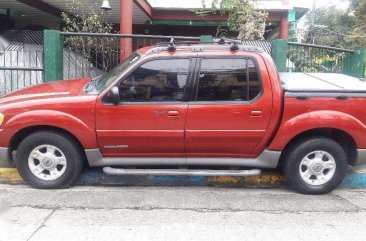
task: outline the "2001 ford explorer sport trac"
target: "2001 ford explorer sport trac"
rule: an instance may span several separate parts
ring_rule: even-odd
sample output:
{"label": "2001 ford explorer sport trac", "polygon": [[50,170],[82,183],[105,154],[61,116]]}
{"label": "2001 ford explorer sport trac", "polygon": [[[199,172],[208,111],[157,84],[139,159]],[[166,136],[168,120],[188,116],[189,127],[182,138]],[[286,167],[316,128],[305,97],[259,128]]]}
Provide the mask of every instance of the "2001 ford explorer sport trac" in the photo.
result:
{"label": "2001 ford explorer sport trac", "polygon": [[255,48],[238,45],[177,45],[170,44],[144,48],[136,52],[109,73],[91,80],[85,79],[51,82],[23,89],[0,98],[0,159],[14,160],[21,177],[34,188],[60,188],[69,186],[77,179],[85,163],[91,166],[102,166],[105,173],[113,175],[195,175],[218,176],[222,175],[239,176],[258,175],[262,168],[282,167],[288,183],[299,193],[318,194],[326,193],[336,188],[344,178],[348,165],[366,164],[366,84],[363,80],[339,74],[278,74],[270,56]]}

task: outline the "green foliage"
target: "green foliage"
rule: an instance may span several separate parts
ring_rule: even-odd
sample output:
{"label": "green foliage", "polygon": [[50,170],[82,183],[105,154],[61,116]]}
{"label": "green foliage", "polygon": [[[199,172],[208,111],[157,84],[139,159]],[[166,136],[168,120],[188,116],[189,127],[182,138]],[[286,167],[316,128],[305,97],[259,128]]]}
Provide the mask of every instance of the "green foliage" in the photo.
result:
{"label": "green foliage", "polygon": [[339,9],[334,6],[330,7],[317,9],[309,14],[307,18],[308,29],[305,35],[305,41],[306,43],[336,47],[347,47],[348,43],[346,38],[348,34],[355,24],[355,18],[351,14],[349,10],[345,10]]}
{"label": "green foliage", "polygon": [[[355,25],[355,19],[350,9],[344,10],[333,6],[325,8],[320,8],[308,14],[307,19],[308,30],[306,32],[304,38],[305,43],[342,48],[350,48],[348,37]],[[293,64],[295,71],[302,72],[340,72],[343,70],[344,60],[350,54],[339,51],[329,50],[325,48],[297,47],[293,47],[288,50],[289,59]]]}
{"label": "green foliage", "polygon": [[[63,31],[68,32],[102,33],[111,33],[113,28],[113,24],[106,21],[106,12],[100,9],[97,3],[93,3],[71,0],[67,6],[67,11],[70,13],[63,12],[62,17],[64,25]],[[65,43],[69,48],[83,56],[86,60],[92,61],[93,56],[103,60],[103,66],[100,67],[104,70],[108,70],[110,67],[110,59],[109,57],[114,50],[111,46],[116,46],[115,39],[109,38],[98,39],[98,38],[78,36],[65,37]]]}
{"label": "green foliage", "polygon": [[357,1],[353,1],[352,7],[354,11],[355,23],[355,25],[353,29],[347,38],[347,41],[352,45],[357,47],[366,48],[366,0],[359,0]]}
{"label": "green foliage", "polygon": [[65,24],[63,31],[72,32],[77,32],[100,33],[109,33],[112,31],[113,25],[105,20],[105,16],[106,12],[99,9],[97,3],[86,3],[81,1],[71,0],[67,6],[67,10],[70,14],[63,12],[62,14],[62,18]]}
{"label": "green foliage", "polygon": [[268,13],[264,11],[258,11],[254,9],[253,1],[245,0],[212,0],[211,6],[207,6],[207,0],[202,0],[203,9],[194,11],[199,15],[206,16],[212,14],[228,15],[227,23],[218,27],[217,36],[226,36],[228,31],[238,32],[238,39],[244,39],[251,40],[262,39],[265,31],[265,22],[267,18]]}

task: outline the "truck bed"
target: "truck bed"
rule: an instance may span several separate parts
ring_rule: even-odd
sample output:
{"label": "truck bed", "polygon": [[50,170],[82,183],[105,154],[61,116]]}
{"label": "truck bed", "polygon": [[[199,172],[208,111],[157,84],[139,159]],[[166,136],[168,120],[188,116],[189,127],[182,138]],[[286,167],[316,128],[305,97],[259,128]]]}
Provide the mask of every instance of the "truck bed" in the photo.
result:
{"label": "truck bed", "polygon": [[283,88],[285,92],[297,92],[336,93],[366,93],[366,80],[361,78],[357,78],[342,74],[330,73],[280,73]]}

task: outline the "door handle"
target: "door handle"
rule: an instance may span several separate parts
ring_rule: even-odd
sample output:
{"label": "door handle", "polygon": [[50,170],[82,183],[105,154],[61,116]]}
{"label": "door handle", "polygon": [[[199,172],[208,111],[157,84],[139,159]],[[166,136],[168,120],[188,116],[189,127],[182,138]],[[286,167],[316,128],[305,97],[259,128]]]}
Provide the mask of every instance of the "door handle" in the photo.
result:
{"label": "door handle", "polygon": [[250,116],[253,117],[262,117],[262,113],[263,115],[262,111],[257,110],[255,111],[250,111]]}
{"label": "door handle", "polygon": [[168,117],[178,117],[179,115],[179,111],[175,111],[171,110],[172,111],[168,111]]}

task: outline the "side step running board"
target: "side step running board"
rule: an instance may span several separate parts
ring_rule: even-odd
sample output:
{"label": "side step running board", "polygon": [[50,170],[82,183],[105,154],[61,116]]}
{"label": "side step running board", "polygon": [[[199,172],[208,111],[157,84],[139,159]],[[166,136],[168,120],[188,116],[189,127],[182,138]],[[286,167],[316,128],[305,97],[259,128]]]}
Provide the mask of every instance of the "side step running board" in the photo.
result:
{"label": "side step running board", "polygon": [[195,169],[197,170],[185,169],[124,169],[120,168],[104,167],[103,169],[104,173],[111,175],[158,175],[165,176],[163,175],[182,176],[255,176],[260,174],[261,170],[257,169],[247,170],[201,170]]}

